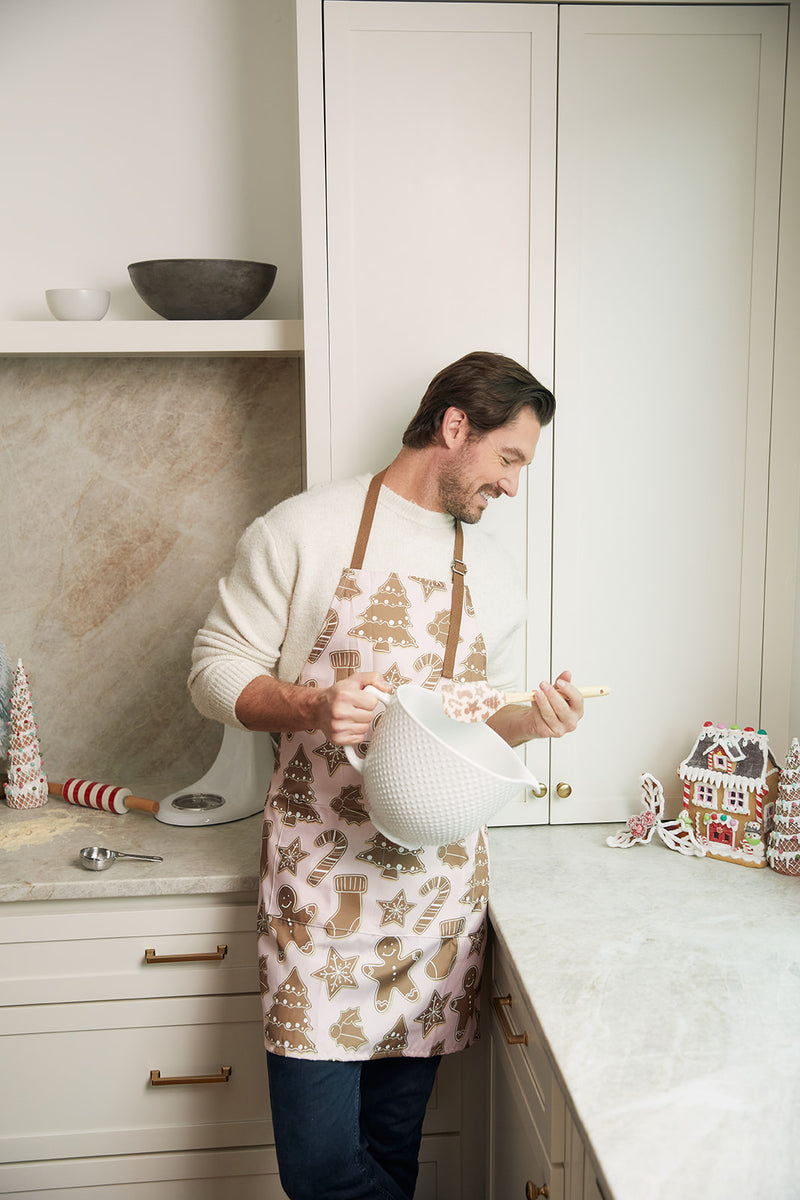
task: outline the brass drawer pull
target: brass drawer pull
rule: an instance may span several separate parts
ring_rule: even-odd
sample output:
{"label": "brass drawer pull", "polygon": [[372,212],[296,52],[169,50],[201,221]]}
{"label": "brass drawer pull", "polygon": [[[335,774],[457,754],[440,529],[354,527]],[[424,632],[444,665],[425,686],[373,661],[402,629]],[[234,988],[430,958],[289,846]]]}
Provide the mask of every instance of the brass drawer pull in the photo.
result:
{"label": "brass drawer pull", "polygon": [[145,949],[145,963],[201,962],[222,960],[227,954],[227,945],[218,944],[216,952],[176,955],[157,955],[154,949]]}
{"label": "brass drawer pull", "polygon": [[159,1070],[150,1070],[150,1084],[154,1086],[175,1085],[189,1085],[223,1083],[228,1081],[232,1072],[232,1067],[221,1067],[219,1075],[205,1075],[181,1077],[166,1077],[162,1078]]}
{"label": "brass drawer pull", "polygon": [[492,998],[493,1005],[505,1037],[508,1044],[528,1044],[527,1031],[517,1034],[512,1027],[506,1009],[510,1009],[512,1005],[512,999],[510,994],[506,996],[497,996]]}

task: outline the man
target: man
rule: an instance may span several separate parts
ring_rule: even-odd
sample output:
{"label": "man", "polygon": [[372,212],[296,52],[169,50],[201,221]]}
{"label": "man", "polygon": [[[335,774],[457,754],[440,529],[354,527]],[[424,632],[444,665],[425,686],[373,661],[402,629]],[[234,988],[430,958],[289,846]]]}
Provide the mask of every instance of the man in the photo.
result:
{"label": "man", "polygon": [[[231,574],[220,583],[219,599],[195,643],[190,686],[196,706],[209,717],[280,735],[280,748],[265,810],[258,924],[260,969],[270,1090],[281,1182],[290,1200],[407,1200],[414,1194],[422,1121],[440,1056],[467,1047],[476,1035],[478,994],[485,942],[488,863],[485,830],[446,846],[406,851],[381,835],[369,821],[357,774],[341,747],[367,742],[380,706],[366,686],[388,692],[404,681],[435,689],[441,678],[483,679],[506,690],[516,681],[515,632],[525,619],[524,593],[514,565],[477,523],[490,503],[514,493],[556,405],[553,397],[527,370],[503,356],[476,351],[444,369],[431,382],[396,457],[380,475],[322,486],[286,501],[252,524],[241,539]],[[542,683],[531,704],[502,707],[488,722],[511,745],[573,731],[583,713],[582,698],[565,671],[553,684]],[[466,565],[465,588],[452,585]]]}

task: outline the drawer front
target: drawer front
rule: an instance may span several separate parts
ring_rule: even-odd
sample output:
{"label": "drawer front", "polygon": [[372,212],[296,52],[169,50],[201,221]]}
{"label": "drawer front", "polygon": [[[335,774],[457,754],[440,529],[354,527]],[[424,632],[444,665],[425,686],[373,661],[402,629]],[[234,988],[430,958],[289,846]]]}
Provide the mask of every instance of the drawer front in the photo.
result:
{"label": "drawer front", "polygon": [[273,1148],[258,1148],[115,1156],[108,1158],[77,1158],[64,1161],[0,1165],[0,1194],[10,1200],[40,1197],[44,1200],[149,1200],[175,1200],[190,1196],[195,1200],[229,1200],[233,1194],[237,1200],[287,1200],[280,1185],[276,1158]]}
{"label": "drawer front", "polygon": [[[9,1033],[0,1039],[5,1085],[0,1094],[0,1161],[8,1161],[202,1148],[208,1146],[258,1145],[272,1142],[260,1002],[256,996],[215,997],[67,1005],[43,1005],[37,1010],[7,1009]],[[163,1078],[182,1078],[191,1082],[153,1085],[151,1071]],[[223,1082],[224,1068],[231,1070]]]}
{"label": "drawer front", "polygon": [[149,997],[256,991],[258,987],[255,921],[255,905],[214,910],[143,912],[137,917],[129,912],[120,932],[104,936],[109,923],[92,922],[79,915],[69,921],[59,920],[55,929],[47,922],[32,924],[31,932],[44,936],[0,945],[0,976],[3,980],[2,1005],[13,1005]]}
{"label": "drawer front", "polygon": [[566,1103],[538,1031],[538,1026],[523,996],[521,986],[508,962],[495,948],[493,968],[492,1007],[492,1038],[501,1042],[507,1049],[524,1092],[544,1149],[552,1162],[563,1163],[565,1155],[565,1133]]}
{"label": "drawer front", "polygon": [[[116,1156],[94,1159],[88,1158],[0,1165],[0,1194],[10,1200],[35,1200],[124,1200],[220,1200],[287,1200],[279,1179],[276,1155],[272,1147]],[[417,1200],[459,1200],[461,1195],[458,1145],[454,1137],[424,1137],[420,1153],[420,1174],[415,1195]]]}

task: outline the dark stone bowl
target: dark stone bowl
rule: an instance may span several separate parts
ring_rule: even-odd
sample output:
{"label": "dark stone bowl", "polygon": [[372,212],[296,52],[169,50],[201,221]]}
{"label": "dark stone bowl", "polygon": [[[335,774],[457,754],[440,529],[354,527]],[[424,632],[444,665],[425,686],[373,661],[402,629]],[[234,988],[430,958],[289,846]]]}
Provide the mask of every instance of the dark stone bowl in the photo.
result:
{"label": "dark stone bowl", "polygon": [[128,271],[135,290],[146,304],[159,315],[169,320],[235,320],[245,318],[264,301],[272,287],[277,269],[275,265],[243,260],[211,259],[164,259],[142,261],[128,265]]}

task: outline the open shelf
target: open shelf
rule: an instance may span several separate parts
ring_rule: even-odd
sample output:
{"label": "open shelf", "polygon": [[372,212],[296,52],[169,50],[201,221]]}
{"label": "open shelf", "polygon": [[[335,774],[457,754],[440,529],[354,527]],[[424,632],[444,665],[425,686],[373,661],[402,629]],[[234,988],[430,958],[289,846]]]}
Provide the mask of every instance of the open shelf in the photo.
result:
{"label": "open shelf", "polygon": [[301,320],[181,321],[149,320],[58,321],[54,319],[41,321],[0,321],[0,355],[36,355],[59,354],[92,355],[269,355],[298,356],[303,353],[303,324]]}

